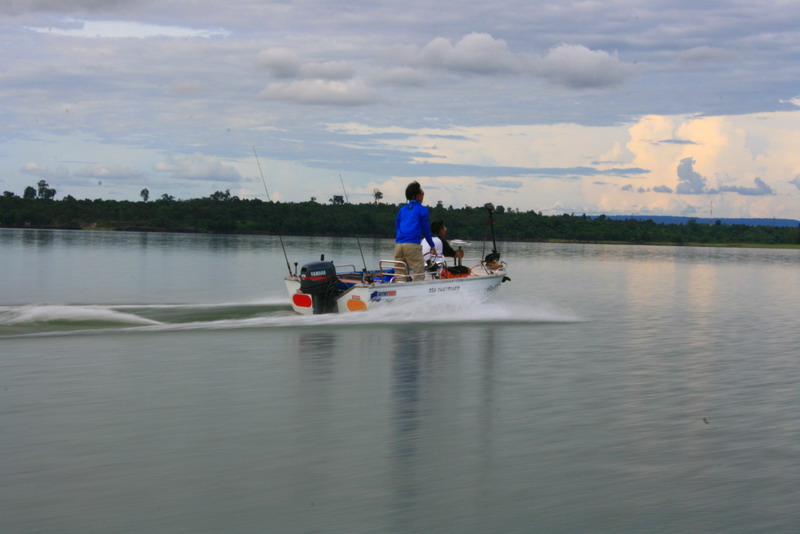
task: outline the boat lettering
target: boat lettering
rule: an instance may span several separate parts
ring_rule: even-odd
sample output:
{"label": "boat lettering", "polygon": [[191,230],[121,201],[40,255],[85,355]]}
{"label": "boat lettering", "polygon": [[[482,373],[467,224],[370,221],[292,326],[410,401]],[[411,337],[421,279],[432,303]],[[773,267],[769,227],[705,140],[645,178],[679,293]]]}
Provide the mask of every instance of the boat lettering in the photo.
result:
{"label": "boat lettering", "polygon": [[373,291],[370,295],[370,300],[379,300],[383,297],[392,297],[396,296],[396,290],[389,290],[387,291]]}
{"label": "boat lettering", "polygon": [[327,274],[326,271],[322,270],[324,271],[313,271],[309,273],[309,276],[315,277],[316,276],[323,276]]}
{"label": "boat lettering", "polygon": [[435,287],[429,288],[429,294],[431,293],[444,292],[459,291],[460,290],[460,286],[446,286],[444,287]]}

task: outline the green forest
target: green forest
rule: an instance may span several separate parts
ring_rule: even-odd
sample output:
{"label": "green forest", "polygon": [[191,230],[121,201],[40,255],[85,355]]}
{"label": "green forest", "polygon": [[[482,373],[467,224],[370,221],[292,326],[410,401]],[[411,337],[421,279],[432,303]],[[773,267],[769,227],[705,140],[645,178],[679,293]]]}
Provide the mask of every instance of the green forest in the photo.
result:
{"label": "green forest", "polygon": [[[241,199],[221,190],[205,198],[178,200],[166,194],[152,201],[143,189],[141,201],[93,200],[78,200],[70,196],[56,201],[54,189],[40,182],[38,190],[29,186],[22,196],[6,191],[0,199],[0,228],[43,228],[97,230],[231,233],[315,236],[351,236],[393,238],[395,216],[399,206],[380,202],[378,197],[371,203],[349,204],[340,196],[335,196],[327,203],[312,201],[295,203],[267,202],[257,199]],[[800,243],[800,227],[729,225],[718,220],[711,224],[701,224],[691,219],[687,224],[661,224],[648,220],[625,220],[569,214],[550,216],[532,211],[523,212],[497,207],[493,217],[497,241],[561,241],[594,243],[736,245],[798,247]],[[489,235],[488,212],[482,207],[445,207],[440,204],[430,208],[431,221],[442,218],[449,229],[449,237],[470,240],[482,239]]]}

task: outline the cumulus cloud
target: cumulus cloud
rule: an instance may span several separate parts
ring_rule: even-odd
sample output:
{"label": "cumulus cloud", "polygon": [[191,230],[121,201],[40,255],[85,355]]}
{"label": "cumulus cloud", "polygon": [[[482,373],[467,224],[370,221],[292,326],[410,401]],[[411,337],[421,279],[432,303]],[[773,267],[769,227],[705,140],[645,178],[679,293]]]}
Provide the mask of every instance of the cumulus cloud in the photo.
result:
{"label": "cumulus cloud", "polygon": [[280,100],[303,104],[353,106],[369,104],[378,100],[377,92],[362,79],[355,77],[355,69],[346,61],[311,62],[305,61],[293,51],[285,48],[272,48],[260,51],[256,59],[257,67],[267,71],[275,78],[286,81],[276,81],[267,85],[258,96],[263,99]]}
{"label": "cumulus cloud", "polygon": [[535,72],[554,84],[576,89],[603,88],[617,86],[623,83],[633,76],[634,70],[633,66],[622,62],[616,55],[600,50],[593,50],[581,45],[563,44],[553,48],[535,64]]}
{"label": "cumulus cloud", "polygon": [[370,104],[378,100],[378,93],[362,80],[357,78],[352,80],[342,81],[315,79],[309,80],[298,80],[290,82],[279,82],[270,84],[260,93],[259,98],[287,101],[304,104],[348,106],[354,106]]}
{"label": "cumulus cloud", "polygon": [[676,190],[677,194],[701,194],[706,193],[706,178],[694,171],[693,166],[695,162],[694,158],[689,157],[681,160],[678,166],[677,171],[679,181]]}
{"label": "cumulus cloud", "polygon": [[742,195],[753,196],[767,196],[775,194],[772,188],[760,178],[757,177],[754,179],[755,187],[733,186],[721,186],[719,190],[721,192],[734,192]]}
{"label": "cumulus cloud", "polygon": [[670,187],[663,185],[659,186],[657,186],[653,187],[652,191],[659,193],[672,193],[673,191]]}
{"label": "cumulus cloud", "polygon": [[192,155],[180,157],[172,157],[164,161],[155,164],[154,170],[159,172],[170,173],[171,178],[185,180],[196,180],[230,182],[239,182],[242,178],[237,170],[222,163],[218,157],[196,153]]}
{"label": "cumulus cloud", "polygon": [[484,74],[493,74],[519,71],[519,57],[511,53],[505,41],[497,39],[486,33],[472,33],[464,36],[461,40],[454,44],[448,39],[440,37],[433,40],[421,50],[420,56],[421,62],[425,67],[442,69],[461,73]]}
{"label": "cumulus cloud", "polygon": [[[423,47],[407,46],[393,47],[392,57],[395,67],[389,69],[377,77],[378,84],[410,87],[426,85],[431,72],[447,72],[468,75],[490,76],[504,74],[525,74],[544,77],[555,84],[573,88],[607,87],[623,83],[632,73],[632,67],[623,63],[614,55],[577,45],[562,45],[553,49],[543,59],[531,54],[512,53],[506,42],[487,33],[471,33],[454,42],[444,37],[437,37]],[[345,105],[363,105],[378,101],[377,91],[356,75],[355,69],[347,61],[308,62],[290,48],[277,47],[261,50],[256,57],[256,67],[269,73],[275,80],[262,91],[260,98],[289,101],[304,104]]]}

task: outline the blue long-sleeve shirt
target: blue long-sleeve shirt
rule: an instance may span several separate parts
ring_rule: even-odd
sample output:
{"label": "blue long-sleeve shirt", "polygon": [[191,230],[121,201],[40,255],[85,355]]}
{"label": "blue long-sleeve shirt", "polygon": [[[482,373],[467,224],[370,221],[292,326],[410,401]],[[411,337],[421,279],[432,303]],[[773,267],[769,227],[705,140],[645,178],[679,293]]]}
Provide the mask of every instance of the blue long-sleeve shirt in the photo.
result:
{"label": "blue long-sleeve shirt", "polygon": [[428,209],[415,200],[411,200],[399,210],[396,220],[396,243],[419,243],[423,235],[430,246],[434,246],[430,227]]}

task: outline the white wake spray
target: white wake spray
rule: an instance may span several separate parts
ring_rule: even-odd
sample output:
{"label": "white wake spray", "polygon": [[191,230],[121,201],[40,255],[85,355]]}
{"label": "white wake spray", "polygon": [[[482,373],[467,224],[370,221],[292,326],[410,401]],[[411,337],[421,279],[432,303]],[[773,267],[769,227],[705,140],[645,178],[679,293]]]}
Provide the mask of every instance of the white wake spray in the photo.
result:
{"label": "white wake spray", "polygon": [[131,313],[122,312],[107,306],[79,305],[24,305],[26,306],[0,307],[0,326],[6,325],[10,326],[55,323],[91,323],[144,325],[159,324],[159,322]]}
{"label": "white wake spray", "polygon": [[419,302],[394,302],[363,312],[304,316],[293,313],[285,297],[272,297],[244,302],[180,304],[63,305],[33,305],[0,307],[0,331],[16,327],[10,335],[56,335],[125,332],[173,332],[177,331],[270,328],[306,328],[314,326],[327,326],[341,328],[357,328],[369,325],[386,326],[420,324],[477,324],[524,324],[581,322],[581,318],[570,312],[545,303],[534,304],[510,299],[481,302],[462,295],[452,295],[420,306]]}

